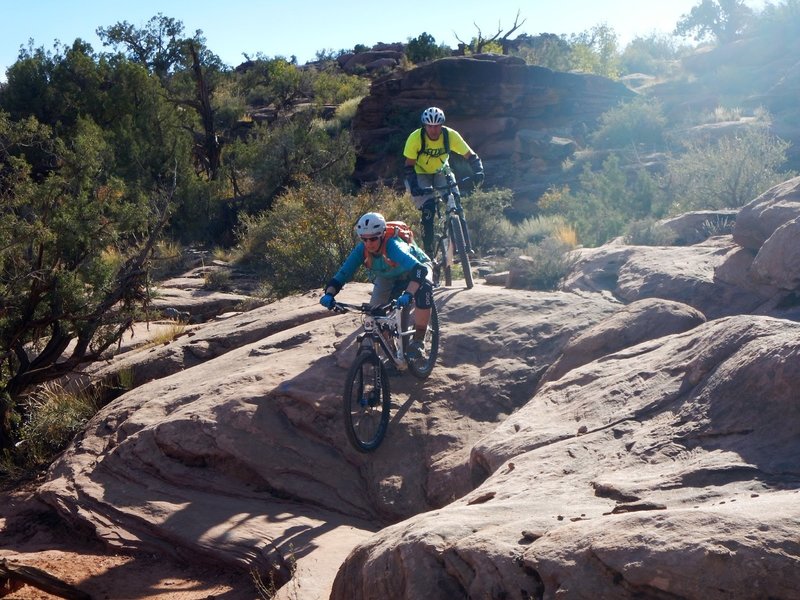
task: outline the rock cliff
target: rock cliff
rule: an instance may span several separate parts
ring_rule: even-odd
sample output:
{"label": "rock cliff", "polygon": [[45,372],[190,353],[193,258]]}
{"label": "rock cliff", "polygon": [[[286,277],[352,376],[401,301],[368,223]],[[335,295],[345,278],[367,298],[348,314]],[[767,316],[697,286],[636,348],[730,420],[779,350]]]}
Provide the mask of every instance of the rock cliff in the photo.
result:
{"label": "rock cliff", "polygon": [[[399,178],[402,174],[402,150],[407,136],[418,126],[422,109],[436,104],[445,111],[448,125],[459,131],[485,162],[488,185],[496,185],[513,189],[521,205],[539,197],[553,181],[561,177],[561,164],[594,127],[601,114],[634,94],[621,83],[593,75],[556,72],[546,68],[526,65],[520,58],[489,54],[470,57],[450,57],[421,65],[408,72],[399,71],[375,81],[368,96],[361,102],[353,122],[353,133],[359,150],[354,177],[362,183]],[[457,158],[452,160],[455,168],[459,166]]]}

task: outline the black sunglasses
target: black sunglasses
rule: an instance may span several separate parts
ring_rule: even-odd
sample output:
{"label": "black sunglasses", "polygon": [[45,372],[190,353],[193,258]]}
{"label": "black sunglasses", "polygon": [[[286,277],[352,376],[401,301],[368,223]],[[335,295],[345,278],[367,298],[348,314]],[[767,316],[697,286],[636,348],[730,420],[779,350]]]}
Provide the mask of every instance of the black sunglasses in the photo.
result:
{"label": "black sunglasses", "polygon": [[361,237],[361,240],[365,242],[370,242],[374,241],[379,240],[381,236],[374,236],[370,237]]}

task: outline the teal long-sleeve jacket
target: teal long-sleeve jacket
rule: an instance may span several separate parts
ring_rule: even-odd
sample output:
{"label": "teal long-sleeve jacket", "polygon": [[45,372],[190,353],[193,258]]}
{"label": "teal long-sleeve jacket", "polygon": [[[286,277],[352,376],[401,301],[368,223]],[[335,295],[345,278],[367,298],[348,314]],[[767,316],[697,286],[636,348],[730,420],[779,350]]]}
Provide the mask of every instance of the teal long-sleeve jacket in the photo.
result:
{"label": "teal long-sleeve jacket", "polygon": [[[385,253],[373,254],[368,267],[370,280],[373,280],[378,277],[389,279],[412,279],[424,281],[427,270],[425,263],[429,262],[428,258],[420,248],[407,243],[396,235],[386,240],[385,245]],[[357,270],[366,263],[365,246],[363,242],[359,242],[334,276],[335,287],[340,288],[346,283],[351,281]]]}

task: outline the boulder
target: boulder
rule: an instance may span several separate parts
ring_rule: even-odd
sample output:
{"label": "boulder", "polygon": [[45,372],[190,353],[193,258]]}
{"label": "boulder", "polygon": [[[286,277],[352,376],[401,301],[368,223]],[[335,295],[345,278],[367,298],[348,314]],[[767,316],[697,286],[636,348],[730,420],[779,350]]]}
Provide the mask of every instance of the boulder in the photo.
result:
{"label": "boulder", "polygon": [[800,215],[778,227],[775,231],[762,245],[753,262],[753,268],[762,280],[781,289],[793,291],[800,290],[800,243]]}
{"label": "boulder", "polygon": [[659,221],[658,224],[675,233],[674,245],[691,245],[704,241],[713,235],[718,235],[731,232],[738,213],[737,209],[724,209],[720,210],[711,210],[693,211]]}
{"label": "boulder", "polygon": [[795,177],[772,187],[754,199],[739,210],[733,232],[733,238],[736,243],[746,248],[757,251],[761,248],[762,244],[783,224],[800,216],[800,177]]}
{"label": "boulder", "polygon": [[[346,372],[355,354],[355,337],[360,321],[356,316],[332,314],[318,306],[319,294],[307,294],[203,324],[202,329],[153,351],[134,351],[154,375],[163,363],[159,378],[141,382],[101,410],[52,469],[38,495],[73,526],[88,531],[116,551],[149,551],[248,572],[273,573],[281,583],[295,566],[306,598],[324,598],[340,563],[351,548],[383,526],[444,505],[473,489],[467,461],[471,445],[526,402],[541,375],[571,336],[615,312],[617,305],[600,296],[577,297],[562,292],[532,293],[478,285],[467,293],[460,287],[437,292],[444,335],[441,360],[425,385],[408,376],[391,379],[394,406],[388,437],[377,452],[365,456],[349,447],[342,424],[341,392]],[[369,296],[369,284],[349,284],[339,295],[345,301],[359,302]],[[204,354],[192,349],[197,338],[210,350]],[[128,352],[127,368],[140,369]]]}
{"label": "boulder", "polygon": [[[659,298],[687,304],[710,319],[731,315],[754,312],[781,292],[773,286],[763,286],[748,273],[752,263],[752,255],[742,254],[729,235],[712,238],[703,243],[685,247],[636,247],[621,245],[608,245],[597,248],[576,250],[577,266],[562,280],[561,289],[573,291],[607,291],[623,302],[629,303],[646,298]],[[719,276],[720,271],[726,274],[724,278]]]}
{"label": "boulder", "polygon": [[589,328],[569,341],[559,358],[547,369],[540,382],[540,386],[550,381],[554,381],[575,368],[607,355],[642,342],[689,330],[705,322],[704,315],[690,306],[676,302],[654,298],[635,301],[622,308],[609,318]]}
{"label": "boulder", "polygon": [[377,51],[368,51],[355,54],[346,55],[340,59],[340,64],[343,70],[348,73],[352,73],[356,72],[360,69],[364,69],[368,71],[376,65],[395,66],[401,61],[404,56],[403,51],[391,50],[379,50]]}

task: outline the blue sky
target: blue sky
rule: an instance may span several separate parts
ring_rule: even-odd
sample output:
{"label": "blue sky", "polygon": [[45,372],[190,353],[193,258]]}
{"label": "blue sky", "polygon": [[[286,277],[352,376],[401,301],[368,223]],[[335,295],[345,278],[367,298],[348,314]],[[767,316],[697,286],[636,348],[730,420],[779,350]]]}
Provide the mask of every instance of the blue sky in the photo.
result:
{"label": "blue sky", "polygon": [[[99,52],[104,49],[95,33],[96,29],[124,21],[140,27],[159,12],[183,22],[187,34],[202,29],[209,48],[227,64],[235,66],[243,61],[243,52],[253,57],[259,52],[267,56],[296,56],[301,63],[314,59],[317,51],[351,48],[356,44],[372,45],[378,42],[404,42],[426,31],[441,43],[456,47],[458,37],[466,41],[477,34],[476,24],[487,38],[501,28],[506,31],[513,23],[518,11],[526,23],[515,33],[545,33],[566,34],[579,33],[603,22],[615,30],[623,46],[635,37],[656,31],[669,33],[682,15],[687,13],[701,0],[539,0],[534,2],[518,0],[461,0],[457,2],[413,3],[385,3],[344,0],[307,0],[295,3],[249,0],[136,0],[128,3],[88,0],[38,0],[31,2],[0,0],[0,80],[4,80],[6,68],[15,62],[21,45],[27,47],[30,38],[36,47],[52,48],[55,40],[68,45],[79,37],[88,42]],[[763,6],[764,0],[747,0],[754,9]]]}

